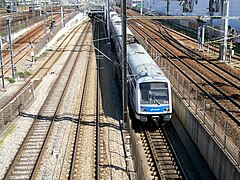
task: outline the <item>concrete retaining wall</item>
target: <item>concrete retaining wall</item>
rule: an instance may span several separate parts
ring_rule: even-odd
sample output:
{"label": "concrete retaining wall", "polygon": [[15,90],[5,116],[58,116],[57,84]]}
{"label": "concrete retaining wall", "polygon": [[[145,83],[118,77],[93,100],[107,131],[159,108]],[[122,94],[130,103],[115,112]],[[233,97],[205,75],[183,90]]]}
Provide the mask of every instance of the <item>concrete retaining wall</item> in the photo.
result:
{"label": "concrete retaining wall", "polygon": [[34,84],[33,82],[29,82],[31,83],[23,89],[23,91],[18,94],[12,101],[7,104],[4,108],[0,109],[0,133],[5,130],[6,126],[7,128],[9,124],[10,123],[20,114],[22,110],[28,106],[30,102],[34,99]]}
{"label": "concrete retaining wall", "polygon": [[198,117],[193,115],[195,113],[190,109],[188,109],[187,104],[175,93],[173,93],[173,104],[174,110],[176,114],[179,118],[182,124],[196,145],[208,164],[217,179],[227,180],[236,180],[240,179],[240,175],[239,171],[234,164],[234,162],[229,159],[224,151],[212,137],[209,130],[201,124],[199,122]]}
{"label": "concrete retaining wall", "polygon": [[[193,141],[196,145],[208,164],[217,179],[223,179],[221,180],[229,179],[234,180],[240,179],[240,155],[239,144],[233,142],[231,138],[227,135],[230,134],[227,130],[231,129],[235,131],[236,136],[240,137],[239,133],[239,129],[235,127],[225,119],[218,113],[216,109],[207,104],[203,94],[195,89],[193,84],[191,82],[166,60],[159,58],[161,56],[157,50],[148,45],[147,39],[142,41],[140,37],[136,36],[136,37],[152,57],[154,59],[159,59],[156,62],[158,65],[164,72],[171,82],[173,87],[173,107],[176,114],[179,118],[186,131],[187,131]],[[220,124],[226,124],[222,128]]]}

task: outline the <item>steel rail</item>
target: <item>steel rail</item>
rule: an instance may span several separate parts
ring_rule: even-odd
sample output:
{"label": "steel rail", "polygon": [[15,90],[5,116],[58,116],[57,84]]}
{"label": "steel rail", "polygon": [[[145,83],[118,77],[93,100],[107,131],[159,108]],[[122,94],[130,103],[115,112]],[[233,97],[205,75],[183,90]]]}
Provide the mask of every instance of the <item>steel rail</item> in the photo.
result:
{"label": "steel rail", "polygon": [[[57,114],[59,110],[60,105],[64,102],[62,102],[64,96],[65,96],[67,89],[70,85],[70,81],[72,76],[73,76],[74,71],[76,70],[76,66],[79,55],[79,52],[78,55],[74,62],[69,75],[67,79],[67,81],[60,99],[53,117],[52,120],[51,126],[48,131],[43,145],[41,149],[40,153],[38,157],[31,175],[31,178],[29,179],[34,179],[36,175],[37,171],[41,161],[41,159],[46,148],[48,140],[50,137],[50,133],[53,127],[53,123],[56,119]],[[74,50],[73,50],[68,58],[66,63],[70,62],[72,58],[71,57],[71,56],[74,52]],[[59,76],[60,78],[67,66],[65,65]],[[77,41],[76,44],[79,44],[81,40],[81,36],[80,36]],[[55,84],[58,84],[59,82],[59,80],[56,80],[53,86],[54,88]],[[77,27],[79,28],[75,31],[74,35],[77,34],[78,30],[82,27]],[[50,93],[52,91],[51,89]]]}
{"label": "steel rail", "polygon": [[155,150],[151,144],[150,140],[148,136],[149,133],[146,131],[144,131],[144,134],[147,139],[147,143],[150,148],[150,153],[154,161],[153,160],[154,165],[157,169],[157,176],[161,178],[159,179],[164,179],[164,177],[162,175],[162,171],[161,167],[158,166],[158,159],[157,159]]}
{"label": "steel rail", "polygon": [[184,179],[188,179],[184,170],[178,158],[173,146],[172,146],[170,141],[167,137],[165,131],[164,133],[163,127],[157,127],[159,128],[153,131],[151,130],[144,130],[144,135],[146,136],[148,144],[150,148],[152,157],[154,161],[154,163],[157,168],[157,173],[161,179],[175,178]]}
{"label": "steel rail", "polygon": [[[95,139],[96,147],[96,151],[95,168],[95,172],[96,174],[95,179],[98,180],[99,180],[99,173],[100,175],[99,168],[99,148],[100,150],[99,143],[100,137],[99,117],[100,110],[99,105],[100,107],[100,101],[99,80],[99,70],[100,66],[99,61],[101,61],[97,58],[96,58],[97,62],[97,76],[96,97],[97,95],[96,99],[97,103],[96,101],[96,141]],[[97,27],[97,39],[100,39],[100,27],[99,23],[96,23],[94,17],[94,23],[95,25],[98,24]],[[99,50],[100,46],[100,42],[98,41],[97,41],[97,47]],[[98,58],[99,52],[99,51],[97,51],[97,56]]]}
{"label": "steel rail", "polygon": [[[15,52],[13,56],[15,65],[16,66],[18,62],[22,60],[28,53],[29,55],[29,51],[26,51],[24,52],[31,44],[34,45],[35,41],[39,39],[44,33],[45,32],[41,32],[42,25],[43,23],[39,24],[32,30],[33,31],[27,32],[28,33],[24,36],[20,36],[20,38],[16,40],[15,41],[13,45],[14,49],[14,53]],[[10,63],[10,56],[8,52],[9,51],[9,47],[8,46],[5,50],[4,48],[3,55],[4,59],[8,59],[7,62],[3,63],[5,64],[5,66]],[[22,46],[22,43],[28,43],[27,45],[23,47],[19,50],[17,50],[15,49]],[[11,69],[11,67],[4,69],[5,73],[9,72]],[[40,32],[41,33],[37,36],[35,36],[36,32]],[[31,41],[30,39],[30,35],[32,38],[32,36],[34,37]],[[58,22],[60,21],[58,18]],[[50,22],[50,20],[47,21]]]}
{"label": "steel rail", "polygon": [[[87,81],[89,74],[88,76],[89,72],[89,66],[90,62],[91,52],[92,47],[90,46],[89,56],[88,57],[88,61],[86,67],[86,71],[85,78],[83,84],[83,91],[82,93],[80,106],[79,115],[76,132],[76,136],[74,141],[73,152],[72,157],[71,164],[69,172],[69,178],[70,180],[73,179],[74,168],[75,166],[75,161],[77,152],[78,142],[80,132],[80,128],[82,116],[83,108],[83,104],[85,100],[86,97],[85,97]],[[79,57],[80,54],[79,53],[77,57]]]}
{"label": "steel rail", "polygon": [[[231,102],[237,107],[240,108],[240,104],[237,102],[232,98],[226,94],[226,93],[216,86],[210,81],[189,65],[176,55],[170,51],[169,50],[167,51],[171,54],[181,62],[192,71],[200,77],[210,85],[217,91],[222,94]],[[229,80],[228,80],[224,77],[222,75],[218,74],[219,76],[231,84],[231,85],[235,87],[236,85],[232,82],[230,83]],[[163,35],[165,34],[161,34],[162,36],[165,40],[167,42],[173,45],[170,41],[166,36]],[[214,72],[214,71],[210,69],[210,68],[196,60],[194,61],[196,61],[212,72]],[[189,54],[187,54],[187,53],[183,51],[183,53],[189,56]],[[240,87],[237,86],[236,88],[239,89]],[[154,33],[154,32],[149,29],[150,31]],[[175,46],[174,46],[175,48],[177,47]]]}
{"label": "steel rail", "polygon": [[[207,61],[210,64],[218,68],[233,78],[239,81],[240,81],[240,77],[237,76],[219,66],[206,58],[187,47],[183,45],[178,41],[171,35],[169,33],[166,29],[164,29],[167,34],[172,40],[173,41],[183,48],[188,50],[190,52],[196,56],[200,57],[202,61],[203,60]],[[185,51],[181,51],[188,56],[193,57],[195,61],[203,66],[207,69],[215,73],[220,77],[236,88],[239,89],[240,89],[240,86],[238,85],[237,85],[231,81],[226,78],[216,71],[210,68],[206,65],[202,63],[195,58],[191,55],[185,52]],[[168,38],[163,34],[162,33],[160,30],[160,34],[162,34],[162,37],[166,39]],[[175,46],[177,49],[181,50],[180,48]],[[173,45],[172,42],[171,44]]]}
{"label": "steel rail", "polygon": [[[40,113],[38,113],[38,114],[34,120],[34,121],[30,128],[21,145],[19,149],[15,155],[14,158],[11,163],[7,171],[4,176],[4,179],[6,179],[10,174],[14,166],[15,162],[17,162],[18,158],[19,157],[21,153],[24,148],[24,146],[26,143],[31,134],[34,130],[33,130],[36,125],[37,121],[41,116],[40,117]],[[66,66],[64,66],[63,70],[61,71],[59,76],[58,76],[57,80],[56,80],[51,88],[50,92],[52,92],[52,93],[48,94],[47,98],[46,99],[41,107],[39,112],[42,112],[44,110],[46,102],[48,102],[50,97],[52,96],[52,94],[55,87],[59,82],[58,82],[61,77]],[[50,128],[52,128],[53,121],[51,121],[51,123],[47,132],[47,134],[44,141],[46,141],[50,131]],[[31,175],[31,179],[32,178],[35,172],[33,174],[33,171],[36,171],[35,168],[38,163],[35,163],[35,165]],[[40,151],[41,156],[43,151],[42,148],[45,147],[44,142]],[[57,106],[58,109],[59,105],[59,104],[62,98],[63,94],[62,94],[59,102]],[[57,109],[54,114],[54,119],[56,116]],[[38,155],[37,161],[39,161],[40,157]],[[68,59],[68,62],[70,62],[70,59]],[[64,92],[66,88],[65,86],[64,90]],[[73,37],[69,40],[71,41],[71,40]],[[76,33],[77,32],[73,33],[76,34]],[[78,28],[80,28],[79,26]]]}
{"label": "steel rail", "polygon": [[[173,29],[171,29],[169,26],[164,26],[166,25],[161,24],[161,22],[159,23],[159,21],[152,20],[148,20],[156,24],[158,24],[165,27],[164,28],[164,29],[168,29],[167,30],[179,35],[197,44],[197,40],[190,37],[186,35],[182,34],[182,33],[175,30],[174,29],[175,28],[177,27],[173,25]],[[206,48],[208,48],[215,52],[219,53],[219,48],[214,46],[215,45],[211,46],[207,46],[205,43],[204,46]],[[238,61],[240,61],[240,56],[238,55],[233,55],[232,58]],[[198,55],[202,56],[201,54]],[[220,65],[219,68],[221,68]],[[238,78],[237,75],[236,78]]]}
{"label": "steel rail", "polygon": [[[3,104],[0,108],[1,109],[8,105],[24,88],[36,77],[43,68],[49,61],[45,61],[41,67],[28,79],[12,97]],[[59,52],[64,50],[61,47],[62,44],[66,41],[69,36],[66,36],[55,51],[52,53],[48,59],[48,60],[52,58],[53,58],[53,55],[54,57],[55,52]],[[73,30],[73,31],[77,29],[79,27],[75,27]],[[57,59],[61,56],[60,53],[56,59]],[[46,75],[48,71],[46,71],[44,75],[44,76]],[[40,82],[36,84],[37,87]],[[73,37],[73,34],[71,38],[70,41]],[[69,40],[68,45],[70,42]],[[50,69],[49,67],[48,70]]]}
{"label": "steel rail", "polygon": [[180,168],[180,171],[183,177],[183,179],[188,179],[183,167],[177,155],[176,151],[175,151],[173,146],[170,140],[164,127],[163,125],[161,128],[168,143],[170,147],[173,154],[174,158],[175,159],[177,163],[179,168]]}
{"label": "steel rail", "polygon": [[[159,25],[161,28],[160,24],[155,23],[158,25],[159,32],[155,31],[148,27],[148,25],[144,24],[140,21],[141,25],[143,26],[153,33],[158,36],[161,35],[162,38],[166,40],[165,41],[172,45],[177,49],[184,53],[185,55],[190,56],[193,60],[199,64],[200,64],[207,69],[212,72],[216,74],[227,82],[232,86],[239,90],[240,88],[240,86],[235,84],[235,83],[231,81],[219,73],[215,70],[212,69],[200,61],[195,57],[194,57],[185,51],[182,50],[179,46],[181,46],[182,47],[196,56],[200,57],[201,59],[206,61],[210,64],[218,68],[233,78],[240,80],[240,77],[238,77],[230,72],[220,67],[215,64],[197,53],[183,45],[169,34],[166,29],[164,29],[168,36],[164,35],[164,33],[160,30]],[[171,40],[177,44],[178,46],[177,46],[171,42]],[[237,106],[239,105],[234,104]],[[233,103],[235,103],[234,101]]]}

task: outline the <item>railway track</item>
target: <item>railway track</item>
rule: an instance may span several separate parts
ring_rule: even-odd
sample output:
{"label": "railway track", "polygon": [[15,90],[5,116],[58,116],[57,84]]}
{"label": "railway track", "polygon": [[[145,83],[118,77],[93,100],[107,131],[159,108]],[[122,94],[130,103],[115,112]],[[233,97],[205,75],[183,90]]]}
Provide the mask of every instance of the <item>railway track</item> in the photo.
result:
{"label": "railway track", "polygon": [[[60,108],[64,102],[63,101],[65,94],[68,90],[71,85],[69,83],[75,70],[77,72],[76,65],[76,60],[72,61],[74,55],[74,49],[66,62],[63,69],[57,79],[53,85],[49,95],[47,97],[32,125],[21,146],[19,150],[11,164],[6,174],[5,175],[4,179],[21,178],[27,179],[35,177],[44,153],[46,147],[50,137],[51,137],[51,133],[54,128],[54,125]],[[77,34],[77,30],[82,27],[77,27],[79,28],[75,29],[74,35]],[[77,45],[80,41],[80,37],[76,43]]]}
{"label": "railway track", "polygon": [[[140,42],[145,45],[145,47],[152,56],[156,60],[158,65],[163,69],[176,89],[178,89],[181,97],[186,101],[189,107],[192,107],[195,114],[200,114],[200,120],[204,123],[206,122],[206,118],[209,118],[210,122],[209,126],[215,131],[212,135],[221,140],[221,135],[226,139],[222,142],[223,146],[226,146],[227,150],[237,162],[238,157],[231,150],[236,148],[238,152],[239,135],[240,114],[239,109],[239,86],[240,82],[238,79],[239,71],[232,68],[233,74],[231,71],[231,67],[221,62],[215,60],[209,61],[204,59],[200,56],[188,56],[192,54],[178,44],[171,41],[175,41],[171,37],[167,38],[166,31],[164,35],[159,34],[159,27],[154,25],[156,31],[155,34],[145,28],[142,23],[137,29],[135,30]],[[233,145],[227,146],[224,142],[228,141]],[[221,76],[228,78],[226,81],[222,81]],[[171,42],[174,44],[171,44],[165,41],[165,37]],[[201,111],[205,111],[205,115],[201,116]],[[221,75],[220,77],[216,77],[217,75],[216,71]],[[210,70],[206,69],[204,65],[211,69]],[[226,72],[220,70],[225,68]],[[197,57],[198,61],[193,59]],[[191,104],[192,102],[196,102],[196,104]],[[215,68],[212,64],[216,64]],[[146,21],[145,24],[149,24]],[[140,31],[139,34],[136,32]],[[231,84],[227,83],[230,81]],[[180,50],[176,48],[180,48]]]}
{"label": "railway track", "polygon": [[[163,23],[166,25],[162,25],[164,29],[165,29],[169,32],[177,39],[178,39],[183,42],[187,46],[195,47],[197,49],[198,47],[197,43],[198,44],[197,40],[186,35],[180,32],[179,32],[173,28],[169,27],[169,25],[168,23],[164,23],[165,22],[164,20],[159,22],[160,21],[153,20],[149,20],[149,22],[151,22],[155,24],[158,24]],[[211,50],[215,54],[219,54],[219,48],[214,46],[203,45],[205,46],[205,49]],[[131,10],[128,9],[127,13],[131,16],[139,16],[139,13],[135,11]],[[240,56],[238,55],[234,55],[233,57],[232,55],[232,60],[239,64],[240,62]],[[120,12],[119,9],[118,11]]]}
{"label": "railway track", "polygon": [[[16,67],[17,67],[19,62],[23,60],[26,60],[29,55],[31,51],[35,50],[34,48],[35,44],[37,44],[39,40],[39,39],[43,38],[44,34],[43,27],[43,23],[40,23],[25,35],[23,36],[22,36],[13,43],[13,61]],[[8,47],[2,52],[5,67],[4,70],[5,75],[9,75],[9,71],[12,70],[10,66],[11,57],[10,56],[10,48]],[[58,23],[60,20],[60,16],[59,16],[54,17],[58,19]],[[50,20],[48,20],[47,23],[50,23]],[[49,31],[51,30],[46,30]]]}
{"label": "railway track", "polygon": [[[240,107],[237,95],[234,99],[235,94],[239,94],[239,85],[235,86],[235,84],[240,84],[240,82],[236,76],[229,72],[228,71],[228,75],[232,78],[226,78],[226,81],[221,81],[222,74],[223,68],[219,69],[218,70],[220,76],[221,77],[217,76],[216,69],[219,66],[215,66],[215,70],[210,69],[213,63],[209,65],[204,65],[209,61],[205,60],[202,64],[198,58],[195,58],[195,64],[193,64],[193,56],[188,57],[190,53],[188,51],[181,49],[176,52],[177,47],[180,48],[178,43],[178,47],[175,40],[173,45],[172,40],[167,39],[166,34],[159,34],[159,32],[153,31],[150,27],[143,23],[140,25],[139,20],[137,24],[131,22],[131,27],[140,34],[143,39],[148,38],[147,42],[153,46],[163,57],[167,59],[181,72],[192,82],[194,83],[197,88],[201,90],[204,94],[216,104],[216,106],[226,113],[230,120],[234,121],[238,125],[240,124],[239,120],[240,112],[238,112],[239,107]],[[182,51],[186,51],[184,54]],[[208,74],[211,73],[211,75]]]}
{"label": "railway track", "polygon": [[182,166],[176,154],[172,145],[165,132],[165,130],[163,126],[158,127],[160,128],[148,129],[142,129],[141,132],[141,137],[146,154],[147,158],[150,163],[152,174],[154,178],[163,179],[188,179]]}
{"label": "railway track", "polygon": [[[69,179],[81,179],[85,178],[90,179],[96,179],[103,178],[103,175],[100,170],[100,162],[104,161],[100,158],[105,156],[103,153],[100,157],[101,148],[103,137],[102,135],[103,133],[100,125],[102,120],[102,114],[103,114],[101,106],[102,101],[101,100],[99,80],[99,59],[97,59],[97,62],[89,57],[83,89],[81,100],[80,110],[74,143],[74,147],[73,151],[72,158],[69,175]],[[99,39],[100,31],[99,25],[94,22],[96,28],[94,34],[97,36],[96,39]],[[88,154],[86,154],[86,147],[82,147],[84,142],[88,144],[87,149]],[[94,45],[99,48],[99,42]],[[89,124],[94,127],[85,127]],[[93,54],[93,46],[91,49],[91,54]],[[85,142],[87,138],[89,142]],[[89,166],[93,168],[88,169]],[[97,57],[100,55],[97,53]],[[85,160],[88,159],[88,162]]]}
{"label": "railway track", "polygon": [[[46,61],[40,70],[34,74],[31,78],[37,86],[42,80],[46,73],[48,73],[47,78],[54,80],[58,74],[63,64],[61,59],[55,63],[60,57],[67,57],[73,60],[78,59],[83,62],[76,67],[78,74],[71,78],[70,86],[71,92],[66,90],[62,98],[62,102],[59,106],[59,110],[56,113],[56,117],[51,132],[49,131],[50,138],[47,140],[46,145],[39,145],[45,149],[41,150],[42,154],[40,158],[37,151],[35,156],[31,155],[35,167],[25,165],[27,170],[29,167],[29,172],[22,172],[20,178],[26,173],[25,179],[32,177],[35,179],[47,178],[46,179],[70,179],[70,167],[73,167],[73,179],[78,179],[79,176],[84,177],[81,179],[93,179],[97,177],[104,179],[108,178],[125,177],[120,179],[127,179],[126,167],[121,139],[119,120],[121,116],[115,101],[118,97],[116,94],[112,95],[113,88],[113,84],[108,82],[114,82],[114,78],[106,74],[106,70],[102,71],[103,65],[102,63],[100,68],[96,66],[96,57],[94,55],[92,43],[92,38],[84,38],[79,42],[75,44],[70,44],[66,42],[70,39],[75,39],[71,33],[58,48],[54,50],[55,53],[49,57],[49,61]],[[79,112],[81,101],[81,96],[83,89],[83,81],[86,62],[85,56],[88,56],[90,64],[89,69],[91,73],[87,78],[86,101],[84,102],[83,113]],[[97,111],[97,101],[95,96],[96,86],[101,86],[96,84],[96,70],[103,72],[105,74],[102,80],[106,84],[100,88],[105,88],[104,92],[98,92],[99,96],[98,100],[99,105]],[[71,166],[73,152],[74,140],[79,143],[76,154],[75,165]],[[103,48],[107,41],[94,44],[94,48]],[[42,120],[50,121],[50,115],[43,114],[39,115]],[[105,105],[102,105],[101,96],[105,93],[108,99],[107,103],[105,99]],[[99,62],[106,64],[101,54],[97,54],[98,63]],[[87,32],[91,34],[92,27],[81,30],[83,34]],[[80,124],[79,129],[79,136],[76,138],[78,122]],[[110,74],[112,66],[107,63],[107,68]],[[28,109],[23,111],[23,116],[28,116]],[[75,56],[71,58],[68,54],[72,51]],[[103,106],[107,112],[108,114],[104,115]],[[50,80],[43,79],[44,82],[50,82]],[[100,37],[95,37],[96,43]],[[104,33],[100,29],[98,33]],[[50,113],[47,109],[44,113]],[[79,115],[82,117],[79,122]],[[77,55],[80,51],[82,55]],[[107,83],[105,79],[110,79]],[[61,96],[60,91],[57,96]],[[98,126],[97,123],[97,119],[99,119]],[[45,138],[44,132],[41,132]],[[46,128],[51,125],[47,124]],[[108,86],[106,94],[106,86]],[[98,114],[99,118],[95,118]],[[51,110],[46,105],[45,107]],[[110,105],[110,108],[105,107]],[[14,162],[12,166],[14,169]],[[36,144],[37,142],[32,143]]]}
{"label": "railway track", "polygon": [[[62,55],[55,52],[63,52],[64,50],[65,49],[61,47],[65,47],[65,48],[69,45],[70,41],[74,36],[75,35],[71,34],[68,36],[64,37],[63,41],[62,41],[50,56],[33,74],[30,78],[28,78],[24,84],[10,99],[3,103],[3,104],[0,108],[2,108],[4,107],[16,97],[24,88],[28,84],[32,81],[34,81],[35,88],[36,87],[37,87],[41,81],[41,80],[48,72],[55,63],[60,57]],[[68,39],[69,38],[71,39]]]}
{"label": "railway track", "polygon": [[[175,38],[180,39],[184,41],[184,44],[189,44],[187,45],[191,44],[191,46],[196,46],[198,49],[197,45],[198,43],[196,39],[190,37],[175,30],[170,27],[163,25],[164,28],[175,36]],[[213,45],[209,45],[208,43],[206,44],[204,44],[204,46],[205,50],[209,51],[209,50],[215,53],[215,54],[219,54],[219,48]],[[237,53],[236,55],[232,56],[232,60],[237,61],[235,62],[240,63],[240,57]],[[151,21],[155,23],[157,22],[155,21]]]}
{"label": "railway track", "polygon": [[[96,126],[96,117],[97,113],[95,108],[93,107],[97,107],[97,103],[96,99],[91,102],[89,100],[90,92],[95,94],[94,95],[95,97],[96,93],[96,89],[98,88],[93,89],[91,86],[89,90],[89,82],[90,84],[89,78],[90,80],[93,75],[95,79],[96,78],[94,72],[91,72],[91,69],[90,64],[93,64],[93,60],[89,53],[89,57],[87,63],[85,78],[83,86],[83,90],[82,92],[80,104],[80,110],[77,125],[75,132],[76,134],[74,140],[74,146],[72,156],[71,164],[69,174],[69,179],[77,179],[77,178],[81,172],[81,168],[78,168],[80,163],[81,163],[79,159],[79,154],[82,150],[82,146],[81,142],[82,142],[84,138],[82,134],[84,134],[84,127],[80,127],[85,125],[84,124],[89,122],[91,120],[90,119],[86,117],[90,114],[93,114],[91,115],[90,116],[92,121],[92,125]],[[92,128],[91,129],[94,133],[90,136],[96,136],[96,132]],[[89,147],[89,152],[91,152],[91,148],[94,147],[92,143],[92,147]],[[92,48],[89,52],[93,53]],[[87,112],[91,109],[91,113]]]}

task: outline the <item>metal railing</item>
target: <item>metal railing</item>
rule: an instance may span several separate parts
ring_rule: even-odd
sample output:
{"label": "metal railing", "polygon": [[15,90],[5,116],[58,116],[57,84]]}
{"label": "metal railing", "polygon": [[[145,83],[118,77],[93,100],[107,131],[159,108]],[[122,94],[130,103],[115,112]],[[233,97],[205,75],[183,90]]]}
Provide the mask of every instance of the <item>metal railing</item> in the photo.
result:
{"label": "metal railing", "polygon": [[239,127],[233,123],[229,122],[223,114],[208,103],[208,101],[200,91],[189,81],[179,72],[166,60],[161,59],[159,53],[152,48],[147,45],[147,43],[143,43],[145,48],[156,62],[158,65],[165,73],[171,82],[172,88],[177,94],[203,127],[204,127],[223,151],[226,152],[235,166],[240,166],[240,134]]}

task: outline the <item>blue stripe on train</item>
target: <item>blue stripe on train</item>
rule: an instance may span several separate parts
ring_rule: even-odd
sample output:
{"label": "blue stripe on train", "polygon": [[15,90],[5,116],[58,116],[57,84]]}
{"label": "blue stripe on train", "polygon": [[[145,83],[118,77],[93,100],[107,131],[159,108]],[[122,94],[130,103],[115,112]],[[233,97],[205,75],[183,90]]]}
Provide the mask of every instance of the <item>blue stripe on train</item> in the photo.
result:
{"label": "blue stripe on train", "polygon": [[160,106],[156,107],[142,106],[139,107],[142,109],[146,109],[145,113],[146,112],[164,112],[164,109],[168,108],[169,110],[170,106],[168,105],[164,106],[158,107]]}

